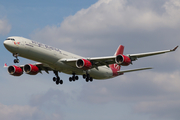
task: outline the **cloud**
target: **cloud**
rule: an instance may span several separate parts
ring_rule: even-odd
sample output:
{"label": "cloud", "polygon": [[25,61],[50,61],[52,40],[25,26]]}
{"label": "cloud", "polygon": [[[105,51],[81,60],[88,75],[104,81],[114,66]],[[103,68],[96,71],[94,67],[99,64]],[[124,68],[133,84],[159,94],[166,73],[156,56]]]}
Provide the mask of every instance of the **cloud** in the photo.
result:
{"label": "cloud", "polygon": [[133,109],[134,113],[144,114],[148,114],[152,117],[159,118],[163,118],[167,117],[171,119],[175,120],[179,118],[179,112],[178,114],[180,104],[179,99],[180,101],[179,93],[180,95],[180,87],[179,89],[180,80],[179,82],[180,76],[180,72],[178,71],[171,73],[159,73],[147,71],[146,71],[144,72],[128,73],[132,75],[130,75],[126,74],[117,78],[105,81],[96,81],[95,80],[93,84],[88,84],[84,85],[80,95],[79,98],[80,101],[85,102],[91,104],[105,104],[114,102],[119,103],[133,103],[134,105]]}
{"label": "cloud", "polygon": [[[65,18],[63,22],[59,25],[47,26],[41,30],[37,30],[31,35],[32,39],[47,43],[68,51],[81,55],[89,57],[114,55],[113,54],[120,43],[126,46],[125,53],[126,54],[156,51],[155,50],[171,49],[179,44],[180,34],[179,36],[180,24],[180,16],[177,15],[180,13],[180,0],[164,0],[156,1],[158,0],[147,1],[139,0],[135,1],[131,0],[100,0],[88,8],[80,10],[74,15]],[[132,108],[135,113],[141,114],[147,114],[154,118],[161,119],[167,118],[175,120],[179,118],[178,110],[180,97],[178,95],[180,94],[179,81],[180,78],[179,73],[180,57],[178,56],[179,52],[178,48],[176,52],[163,55],[140,59],[133,64],[133,67],[146,66],[150,66],[155,67],[154,72],[147,71],[132,73],[128,73],[116,78],[105,81],[95,81],[92,83],[83,85],[78,100],[90,104],[94,104],[121,103],[131,103],[135,106]],[[143,3],[143,5],[138,3]]]}
{"label": "cloud", "polygon": [[171,99],[173,100],[166,100],[154,101],[150,101],[142,102],[136,105],[135,105],[134,109],[135,113],[151,114],[151,118],[156,119],[174,120],[178,120],[180,116],[179,113],[180,108],[180,104],[179,100],[175,100]]}
{"label": "cloud", "polygon": [[[140,52],[145,52],[141,50],[145,48],[148,51],[153,51],[152,46],[157,48],[161,48],[161,46],[167,46],[163,49],[176,45],[180,37],[178,32],[177,32],[180,28],[180,18],[177,14],[179,13],[180,9],[178,0],[172,0],[164,1],[157,5],[156,2],[150,3],[153,5],[146,7],[140,7],[134,4],[139,4],[139,1],[133,2],[126,0],[100,0],[86,9],[82,9],[74,15],[65,18],[63,22],[59,25],[54,25],[52,26],[48,25],[44,28],[35,30],[31,35],[31,38],[38,41],[55,46],[70,52],[89,57],[102,56],[106,56],[113,55],[119,44],[122,44],[129,47],[135,49],[130,49],[126,52],[131,52],[135,51]],[[153,9],[156,5],[162,12],[159,12],[159,10]],[[138,46],[140,45],[136,43],[141,43],[141,47]],[[107,52],[101,52],[105,50]],[[108,51],[106,50],[108,47]]]}
{"label": "cloud", "polygon": [[117,77],[112,80],[103,81],[99,81],[93,84],[87,84],[83,86],[83,89],[81,94],[83,99],[83,101],[87,101],[91,103],[101,103],[105,102],[106,103],[112,101],[120,101],[118,102],[127,101],[132,102],[132,101],[149,99],[149,97],[154,98],[162,96],[171,95],[172,95],[173,92],[175,95],[180,92],[180,88],[178,87],[180,76],[179,77],[179,72],[175,72],[171,74],[169,73],[159,73],[147,71],[145,72],[128,73],[132,75],[125,74],[122,76]]}
{"label": "cloud", "polygon": [[[180,17],[176,15],[178,14],[180,10],[179,1],[177,0],[171,0],[166,2],[161,6],[164,11],[163,13],[159,15],[156,11],[151,10],[151,8],[137,8],[131,5],[129,5],[127,0],[99,0],[98,2],[86,9],[83,9],[77,12],[75,15],[67,17],[61,24],[60,26],[48,26],[43,29],[40,33],[46,32],[50,35],[52,34],[59,37],[64,36],[69,37],[69,36],[66,35],[73,35],[71,37],[80,36],[78,35],[82,34],[82,36],[86,35],[90,36],[100,34],[104,34],[105,32],[109,33],[110,32],[115,32],[115,30],[128,31],[140,29],[145,30],[152,30],[157,29],[161,27],[179,27],[179,23]],[[64,42],[68,39],[66,39],[62,41]]]}
{"label": "cloud", "polygon": [[[57,87],[53,82],[53,81],[46,79],[49,77],[44,78],[42,75],[30,76],[25,75],[20,77],[16,77],[10,76],[4,72],[7,72],[4,70],[5,71],[1,73],[5,73],[4,76],[1,76],[1,90],[0,95],[1,93],[0,114],[0,119],[3,120],[55,120],[60,120],[64,119],[64,114],[62,110],[60,109],[66,105],[66,101],[69,96],[62,91],[55,89],[55,90],[50,87],[56,88]],[[38,87],[41,85],[43,87]]]}
{"label": "cloud", "polygon": [[83,31],[96,34],[97,33],[99,34],[100,31],[107,32],[105,31],[110,32],[114,29],[122,30],[125,31],[141,29],[144,30],[153,30],[162,27],[174,27],[179,24],[179,21],[180,17],[176,15],[178,14],[180,9],[180,6],[178,5],[179,1],[175,0],[172,0],[165,3],[162,7],[162,9],[165,9],[165,12],[160,15],[155,11],[154,11],[149,8],[137,8],[128,4],[129,3],[125,0],[99,0],[98,2],[87,9],[83,9],[75,14],[76,15],[67,17],[61,25],[61,28],[70,32],[77,33],[79,32],[84,33]]}
{"label": "cloud", "polygon": [[68,100],[70,97],[70,96],[62,91],[55,89],[57,90],[51,89],[50,89],[45,93],[32,95],[30,100],[29,103],[32,107],[33,106],[37,107],[42,110],[47,110],[52,113],[56,113],[58,110],[58,114],[61,110],[61,107],[64,105],[66,105]]}
{"label": "cloud", "polygon": [[9,24],[7,19],[6,18],[2,18],[1,20],[0,18],[0,34],[3,35],[8,34],[9,33],[11,29],[11,25]]}
{"label": "cloud", "polygon": [[32,107],[27,105],[23,106],[17,105],[9,106],[1,104],[0,105],[0,119],[3,120],[26,120],[24,119],[29,120],[49,120],[49,119],[53,120],[57,120],[62,119],[60,115],[58,114],[54,114],[48,115],[41,111],[36,107]]}
{"label": "cloud", "polygon": [[19,106],[17,105],[9,106],[1,104],[0,105],[0,109],[1,107],[0,112],[0,118],[3,119],[10,120],[19,118],[17,119],[21,119],[31,117],[35,115],[35,114],[39,112],[35,107],[25,106]]}

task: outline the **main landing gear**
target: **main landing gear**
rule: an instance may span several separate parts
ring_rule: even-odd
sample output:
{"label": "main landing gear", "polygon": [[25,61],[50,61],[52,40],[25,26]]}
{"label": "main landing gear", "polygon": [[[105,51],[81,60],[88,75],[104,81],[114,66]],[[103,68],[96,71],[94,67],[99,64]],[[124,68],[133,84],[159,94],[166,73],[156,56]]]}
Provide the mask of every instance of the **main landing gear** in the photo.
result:
{"label": "main landing gear", "polygon": [[[58,71],[53,71],[56,77],[53,77],[53,81],[56,82],[57,86],[59,84],[63,84],[63,80],[60,80],[60,78],[58,74]],[[90,76],[87,71],[86,74],[83,74],[83,78],[87,81],[85,82],[92,82],[93,80],[92,76],[91,78]],[[73,73],[71,78],[70,76],[69,79],[70,82],[78,80],[80,78],[76,75],[74,74],[76,73]]]}
{"label": "main landing gear", "polygon": [[75,75],[75,74],[74,72],[72,77],[69,77],[69,80],[70,82],[75,81],[79,79],[79,77]]}
{"label": "main landing gear", "polygon": [[13,56],[17,59],[14,59],[14,63],[19,63],[18,55],[20,54],[17,53],[13,53]]}
{"label": "main landing gear", "polygon": [[[91,78],[90,76],[87,71],[86,74],[83,74],[83,78],[87,81],[85,82],[90,82],[88,81],[92,82],[93,80],[92,76]],[[79,77],[75,75],[75,74],[74,72],[72,77],[69,77],[69,80],[70,82],[75,81],[79,79]]]}
{"label": "main landing gear", "polygon": [[92,82],[93,80],[92,76],[91,78],[90,76],[86,71],[86,74],[83,74],[83,78],[87,81],[85,82],[90,82],[88,81]]}
{"label": "main landing gear", "polygon": [[53,77],[53,81],[56,82],[57,86],[60,82],[60,84],[63,84],[63,80],[60,80],[60,78],[58,74],[58,71],[53,71],[56,76],[57,77]]}

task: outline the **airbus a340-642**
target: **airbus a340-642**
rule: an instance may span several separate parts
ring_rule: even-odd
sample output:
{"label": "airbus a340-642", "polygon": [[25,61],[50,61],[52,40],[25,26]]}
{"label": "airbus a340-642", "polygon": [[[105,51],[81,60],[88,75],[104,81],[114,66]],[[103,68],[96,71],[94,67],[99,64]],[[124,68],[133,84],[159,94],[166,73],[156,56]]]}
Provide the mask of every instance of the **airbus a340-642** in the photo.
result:
{"label": "airbus a340-642", "polygon": [[57,72],[61,72],[72,75],[73,76],[69,77],[69,81],[75,81],[79,79],[78,75],[82,75],[84,79],[88,82],[89,81],[93,82],[93,79],[107,79],[121,75],[122,75],[127,72],[130,72],[150,69],[152,68],[144,68],[121,71],[120,70],[121,66],[127,66],[129,65],[138,58],[140,58],[154,55],[161,54],[174,51],[176,50],[178,46],[177,46],[173,49],[153,52],[134,54],[129,54],[125,55],[123,54],[124,48],[124,46],[120,45],[117,50],[113,56],[101,57],[97,57],[87,58],[76,55],[44,44],[34,41],[22,37],[12,36],[14,37],[9,37],[4,41],[4,45],[7,50],[12,53],[15,58],[13,63],[19,63],[19,61],[18,56],[19,56],[32,60],[39,62],[40,63],[21,65],[13,65],[9,66],[5,65],[8,69],[9,74],[15,76],[21,76],[24,72],[27,74],[31,75],[35,75],[38,73],[42,73],[43,70],[48,73],[50,72],[48,71],[53,71],[55,75],[55,77],[53,77],[53,81],[57,84],[63,84],[63,80],[61,80]]}

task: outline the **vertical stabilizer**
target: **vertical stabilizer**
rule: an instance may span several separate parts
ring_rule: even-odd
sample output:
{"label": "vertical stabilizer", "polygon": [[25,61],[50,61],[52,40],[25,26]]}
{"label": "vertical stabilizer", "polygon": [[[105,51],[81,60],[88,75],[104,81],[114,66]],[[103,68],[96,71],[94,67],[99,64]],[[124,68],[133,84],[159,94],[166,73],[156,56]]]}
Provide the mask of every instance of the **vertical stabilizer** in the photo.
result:
{"label": "vertical stabilizer", "polygon": [[[117,71],[120,71],[121,66],[120,66],[117,64],[112,64],[108,66],[111,68],[111,69],[113,73],[113,76],[118,76],[119,75]],[[120,54],[123,54],[124,50],[124,46],[122,45],[120,45],[116,51],[114,55],[116,56]]]}
{"label": "vertical stabilizer", "polygon": [[4,65],[4,67],[8,67],[6,62]]}
{"label": "vertical stabilizer", "polygon": [[122,45],[120,45],[116,51],[114,55],[116,56],[120,54],[123,54],[124,50],[124,46]]}

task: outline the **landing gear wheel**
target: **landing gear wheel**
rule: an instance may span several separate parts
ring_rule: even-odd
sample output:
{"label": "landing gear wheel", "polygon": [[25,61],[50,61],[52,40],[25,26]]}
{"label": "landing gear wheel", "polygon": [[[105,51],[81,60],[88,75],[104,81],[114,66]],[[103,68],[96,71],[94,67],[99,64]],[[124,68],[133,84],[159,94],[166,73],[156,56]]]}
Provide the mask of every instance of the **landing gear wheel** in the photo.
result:
{"label": "landing gear wheel", "polygon": [[63,84],[63,80],[59,80],[61,81],[58,83]]}
{"label": "landing gear wheel", "polygon": [[79,77],[74,74],[76,73],[73,73],[72,77],[69,77],[69,80],[70,82],[75,81],[79,79]]}
{"label": "landing gear wheel", "polygon": [[58,75],[58,71],[53,71],[56,76],[57,77],[53,77],[53,81],[56,82],[57,86],[59,84],[63,84],[63,80],[60,80],[60,77]]}
{"label": "landing gear wheel", "polygon": [[86,74],[83,74],[83,78],[84,78],[86,82],[90,82],[88,81],[92,82],[93,80],[92,76],[91,78],[87,71],[86,70]]}
{"label": "landing gear wheel", "polygon": [[17,63],[19,63],[19,59],[16,59]]}
{"label": "landing gear wheel", "polygon": [[72,82],[72,77],[69,77],[69,81]]}
{"label": "landing gear wheel", "polygon": [[57,80],[56,77],[53,77],[53,81],[55,82]]}
{"label": "landing gear wheel", "polygon": [[18,60],[14,59],[14,63],[17,63],[17,61]]}
{"label": "landing gear wheel", "polygon": [[89,82],[89,80],[90,79],[86,78],[86,82]]}
{"label": "landing gear wheel", "polygon": [[73,75],[72,80],[75,81],[75,77]]}
{"label": "landing gear wheel", "polygon": [[14,63],[19,63],[18,55],[20,54],[17,53],[13,53],[13,56],[17,59],[14,59]]}
{"label": "landing gear wheel", "polygon": [[90,76],[90,82],[94,81],[93,80],[92,76],[91,78]]}
{"label": "landing gear wheel", "polygon": [[14,63],[19,63],[19,59],[14,59]]}
{"label": "landing gear wheel", "polygon": [[83,73],[83,79],[87,78],[86,77],[85,73],[84,75]]}
{"label": "landing gear wheel", "polygon": [[57,86],[59,84],[59,80],[57,80],[56,82]]}
{"label": "landing gear wheel", "polygon": [[78,80],[80,78],[77,76],[75,76],[75,80]]}

